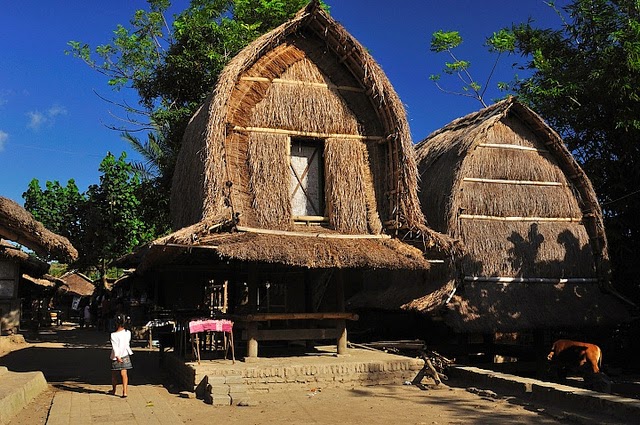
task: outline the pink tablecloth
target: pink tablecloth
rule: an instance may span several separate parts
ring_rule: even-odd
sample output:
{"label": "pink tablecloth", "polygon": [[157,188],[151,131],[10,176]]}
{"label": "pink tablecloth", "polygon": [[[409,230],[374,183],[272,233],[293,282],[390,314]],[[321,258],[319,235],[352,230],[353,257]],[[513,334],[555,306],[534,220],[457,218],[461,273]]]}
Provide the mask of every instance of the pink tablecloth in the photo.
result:
{"label": "pink tablecloth", "polygon": [[223,332],[231,332],[233,327],[233,322],[229,320],[216,320],[208,319],[206,320],[194,320],[189,322],[189,329],[191,334],[196,333],[208,331]]}

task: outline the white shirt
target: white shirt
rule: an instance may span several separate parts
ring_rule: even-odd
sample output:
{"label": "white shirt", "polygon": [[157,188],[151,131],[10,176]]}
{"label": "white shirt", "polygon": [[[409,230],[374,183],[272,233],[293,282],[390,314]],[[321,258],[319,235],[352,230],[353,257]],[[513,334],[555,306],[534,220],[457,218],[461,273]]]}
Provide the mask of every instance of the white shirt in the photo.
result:
{"label": "white shirt", "polygon": [[121,358],[128,355],[132,355],[133,353],[130,347],[131,336],[131,332],[128,330],[123,330],[121,331],[117,331],[112,333],[110,338],[112,347],[110,358],[112,360],[116,360],[116,358]]}

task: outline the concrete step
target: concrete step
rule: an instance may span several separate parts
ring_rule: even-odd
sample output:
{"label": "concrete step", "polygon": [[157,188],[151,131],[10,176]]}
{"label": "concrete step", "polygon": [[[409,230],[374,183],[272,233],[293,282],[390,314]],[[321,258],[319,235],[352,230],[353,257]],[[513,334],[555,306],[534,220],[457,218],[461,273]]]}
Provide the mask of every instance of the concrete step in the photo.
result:
{"label": "concrete step", "polygon": [[512,395],[526,401],[530,401],[556,407],[556,408],[601,415],[615,418],[626,422],[630,418],[636,418],[640,416],[640,400],[622,397],[570,386],[507,374],[473,367],[461,366],[454,366],[449,369],[448,374],[451,384],[455,385],[456,381],[481,388],[493,390],[498,393]]}
{"label": "concrete step", "polygon": [[0,425],[5,425],[34,399],[44,391],[46,390],[48,385],[42,372],[38,371],[32,372],[16,372],[8,371],[6,367],[0,367]]}

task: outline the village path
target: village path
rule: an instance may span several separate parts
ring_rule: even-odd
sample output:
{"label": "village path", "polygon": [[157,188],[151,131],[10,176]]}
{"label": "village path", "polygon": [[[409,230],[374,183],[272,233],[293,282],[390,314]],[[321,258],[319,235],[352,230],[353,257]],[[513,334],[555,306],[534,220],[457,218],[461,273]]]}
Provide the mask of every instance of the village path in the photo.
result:
{"label": "village path", "polygon": [[38,340],[29,340],[29,346],[0,356],[0,365],[8,367],[10,371],[43,371],[50,388],[14,418],[10,425],[25,424],[33,425],[44,424],[198,424],[213,423],[236,424],[466,424],[552,424],[565,423],[562,418],[539,406],[528,406],[515,399],[481,397],[461,389],[443,386],[422,391],[415,386],[393,385],[373,387],[296,389],[251,395],[251,404],[246,407],[227,406],[217,407],[204,404],[201,400],[183,398],[165,381],[158,367],[157,352],[134,348],[134,367],[130,375],[129,397],[124,399],[106,394],[110,384],[108,335],[104,332],[62,326],[40,334]]}

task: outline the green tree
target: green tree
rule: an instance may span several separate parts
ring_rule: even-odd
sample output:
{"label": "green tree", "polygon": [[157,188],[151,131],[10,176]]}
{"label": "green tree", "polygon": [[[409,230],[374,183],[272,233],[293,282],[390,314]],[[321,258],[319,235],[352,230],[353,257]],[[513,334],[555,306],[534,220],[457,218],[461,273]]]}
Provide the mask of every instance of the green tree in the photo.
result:
{"label": "green tree", "polygon": [[[445,66],[442,71],[445,74],[456,77],[461,86],[460,90],[454,89],[445,89],[441,84],[441,74],[433,74],[429,77],[442,92],[472,98],[480,102],[483,107],[488,106],[484,98],[485,94],[495,70],[503,53],[511,53],[514,48],[515,38],[510,31],[503,29],[496,33],[491,37],[486,40],[485,45],[491,53],[497,53],[492,69],[488,76],[484,85],[481,85],[472,75],[469,70],[471,65],[469,61],[458,58],[454,50],[463,43],[463,39],[458,31],[446,31],[440,30],[433,33],[430,45],[430,51],[437,53],[444,53],[448,55],[452,62],[445,62]],[[499,83],[499,87],[504,88],[504,83]]]}
{"label": "green tree", "polygon": [[126,154],[123,152],[118,159],[110,153],[103,159],[99,167],[101,173],[99,185],[92,185],[88,188],[85,220],[86,228],[82,245],[85,249],[82,259],[86,264],[94,266],[99,270],[102,277],[106,279],[107,266],[110,261],[126,253],[130,252],[142,243],[155,237],[153,230],[142,219],[140,201],[137,196],[140,190],[140,178],[134,170],[132,164],[126,161]]}
{"label": "green tree", "polygon": [[88,273],[96,269],[102,278],[106,279],[109,261],[133,250],[137,246],[156,237],[166,229],[157,227],[160,221],[154,216],[158,211],[145,209],[140,201],[151,188],[142,183],[133,165],[126,161],[126,154],[122,153],[118,159],[109,152],[99,165],[100,183],[89,187],[86,193],[80,193],[73,180],[70,180],[65,188],[56,181],[46,183],[46,189],[42,190],[37,179],[32,180],[23,196],[25,200],[25,208],[29,211],[50,230],[67,237],[79,252],[79,258],[73,266]]}
{"label": "green tree", "polygon": [[[113,127],[123,132],[126,140],[145,157],[145,163],[137,166],[142,169],[148,169],[150,164],[158,172],[156,190],[157,206],[166,205],[175,163],[186,125],[198,106],[213,89],[224,66],[246,45],[261,34],[282,23],[307,4],[307,0],[191,0],[189,7],[170,20],[167,15],[171,4],[169,0],[147,0],[148,9],[137,10],[128,25],[118,25],[110,43],[91,48],[88,44],[76,41],[69,42],[69,53],[81,59],[93,69],[105,75],[110,86],[116,90],[127,88],[134,89],[139,100],[138,106],[122,104],[128,126]],[[137,131],[148,131],[146,143],[133,134]],[[165,211],[160,216],[169,216]]]}
{"label": "green tree", "polygon": [[66,186],[62,186],[58,181],[47,181],[43,191],[38,180],[34,178],[29,184],[27,191],[22,195],[25,200],[25,209],[31,212],[35,219],[41,222],[50,230],[69,239],[74,246],[80,241],[82,230],[82,216],[86,199],[84,195],[80,193],[78,188],[73,179],[69,179]]}

